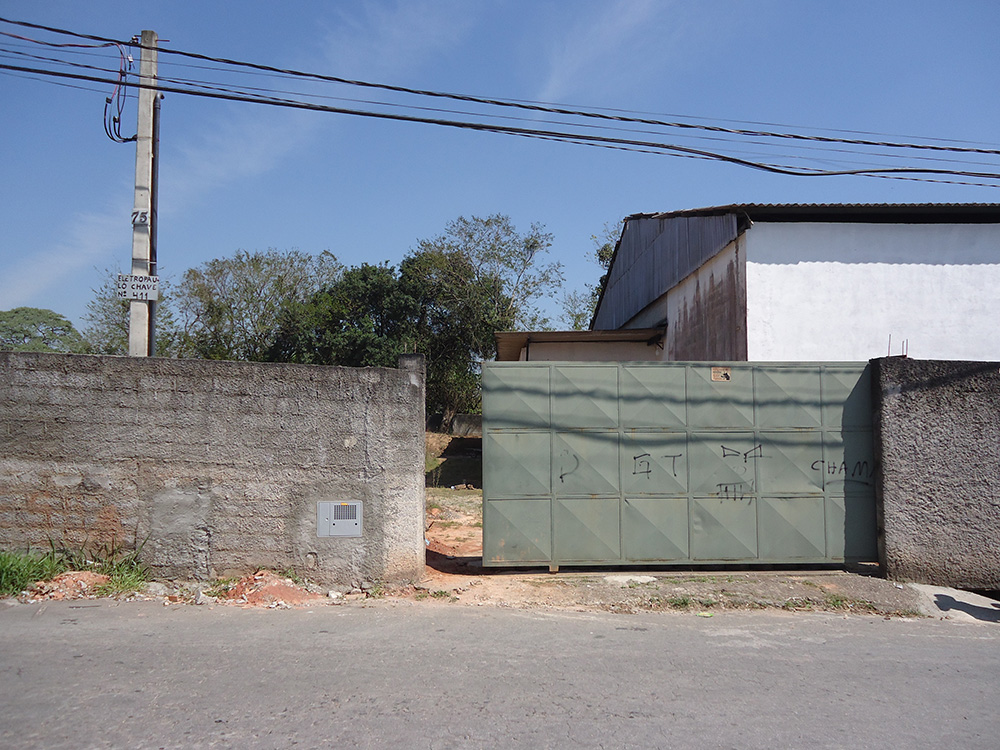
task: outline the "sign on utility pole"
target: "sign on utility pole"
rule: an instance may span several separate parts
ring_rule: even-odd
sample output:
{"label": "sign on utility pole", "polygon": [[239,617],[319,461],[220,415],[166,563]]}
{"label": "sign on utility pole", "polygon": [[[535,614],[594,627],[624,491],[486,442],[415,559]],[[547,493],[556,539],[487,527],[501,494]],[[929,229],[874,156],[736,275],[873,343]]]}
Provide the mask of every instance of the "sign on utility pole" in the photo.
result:
{"label": "sign on utility pole", "polygon": [[[159,95],[155,87],[157,72],[157,33],[144,29],[141,36],[140,83],[145,87],[139,89],[134,208],[132,212],[132,226],[133,234],[131,275],[119,276],[119,296],[130,300],[129,339],[129,356],[153,356],[155,352],[155,317],[157,281],[156,237],[157,221],[157,190],[159,123]],[[135,277],[149,277],[146,283]]]}

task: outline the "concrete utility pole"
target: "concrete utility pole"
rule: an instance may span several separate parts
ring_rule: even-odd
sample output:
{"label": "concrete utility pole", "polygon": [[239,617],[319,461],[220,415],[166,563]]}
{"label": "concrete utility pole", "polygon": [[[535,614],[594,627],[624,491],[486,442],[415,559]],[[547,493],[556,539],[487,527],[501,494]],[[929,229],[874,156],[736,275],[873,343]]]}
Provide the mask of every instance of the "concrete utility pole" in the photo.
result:
{"label": "concrete utility pole", "polygon": [[[157,191],[159,120],[159,92],[154,88],[139,88],[134,208],[132,214],[133,239],[131,277],[157,277],[156,243],[157,217]],[[155,352],[155,312],[157,293],[155,280],[150,278],[150,285],[138,284],[140,291],[130,295],[129,356],[153,356]],[[155,85],[157,74],[157,33],[144,29],[141,36],[140,81],[144,86]],[[146,285],[146,294],[140,289]]]}

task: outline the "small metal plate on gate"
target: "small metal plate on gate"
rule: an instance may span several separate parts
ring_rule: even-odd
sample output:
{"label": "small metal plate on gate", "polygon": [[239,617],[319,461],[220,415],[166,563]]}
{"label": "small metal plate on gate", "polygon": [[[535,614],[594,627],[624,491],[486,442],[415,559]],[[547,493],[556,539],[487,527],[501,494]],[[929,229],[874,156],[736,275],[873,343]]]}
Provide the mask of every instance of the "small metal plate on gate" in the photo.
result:
{"label": "small metal plate on gate", "polygon": [[317,505],[317,537],[362,537],[363,523],[363,503],[359,501],[355,502],[339,502],[319,501]]}
{"label": "small metal plate on gate", "polygon": [[727,382],[732,380],[732,371],[730,367],[711,367],[711,380],[714,382]]}

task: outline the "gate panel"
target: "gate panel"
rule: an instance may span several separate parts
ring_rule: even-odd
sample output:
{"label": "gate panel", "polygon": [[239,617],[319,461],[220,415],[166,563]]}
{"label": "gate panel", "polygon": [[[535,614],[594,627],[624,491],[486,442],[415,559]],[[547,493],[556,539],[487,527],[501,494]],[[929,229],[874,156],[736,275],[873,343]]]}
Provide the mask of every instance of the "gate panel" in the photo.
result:
{"label": "gate panel", "polygon": [[558,496],[614,495],[617,499],[619,492],[618,442],[619,438],[618,432],[556,432],[553,437],[553,493]]}
{"label": "gate panel", "polygon": [[807,497],[761,498],[758,506],[759,528],[759,555],[761,560],[783,560],[822,561],[826,556],[826,528],[824,499],[819,496]]}
{"label": "gate panel", "polygon": [[745,365],[730,365],[715,367],[703,365],[692,365],[687,368],[686,377],[688,425],[701,428],[725,428],[754,427],[753,370]]}
{"label": "gate panel", "polygon": [[685,371],[681,368],[659,368],[622,366],[620,378],[620,409],[622,424],[625,428],[655,427],[668,429],[682,427],[686,424],[686,400]]}
{"label": "gate panel", "polygon": [[690,456],[688,462],[690,474],[690,487],[693,495],[720,497],[728,499],[740,499],[754,493],[756,489],[756,466],[760,456],[759,447],[752,432],[704,432],[691,434],[689,445]]}
{"label": "gate panel", "polygon": [[484,565],[522,564],[718,563],[836,562],[877,559],[874,490],[875,473],[868,370],[864,363],[720,363],[487,363],[484,367]]}
{"label": "gate panel", "polygon": [[691,543],[691,558],[697,561],[720,561],[757,560],[757,538],[756,501],[751,495],[738,498],[696,498],[692,504]]}
{"label": "gate panel", "polygon": [[484,503],[484,549],[489,544],[495,563],[510,564],[534,563],[539,564],[548,563],[552,557],[550,503],[547,499],[507,499],[503,500],[489,500]]}
{"label": "gate panel", "polygon": [[686,560],[689,556],[688,527],[688,501],[686,497],[674,497],[652,498],[626,498],[622,513],[624,556],[630,561],[671,561]]}
{"label": "gate panel", "polygon": [[559,499],[555,501],[553,521],[555,530],[555,559],[568,562],[618,562],[621,557],[619,521],[619,499],[615,498],[575,498]]}
{"label": "gate panel", "polygon": [[622,492],[627,496],[640,495],[686,494],[688,481],[687,454],[687,433],[625,432],[622,436],[621,459]]}
{"label": "gate panel", "polygon": [[494,432],[484,436],[484,455],[490,455],[490,462],[484,461],[483,469],[484,485],[490,487],[490,493],[492,497],[546,496],[551,493],[551,459],[550,436],[548,432],[525,433],[521,432]]}

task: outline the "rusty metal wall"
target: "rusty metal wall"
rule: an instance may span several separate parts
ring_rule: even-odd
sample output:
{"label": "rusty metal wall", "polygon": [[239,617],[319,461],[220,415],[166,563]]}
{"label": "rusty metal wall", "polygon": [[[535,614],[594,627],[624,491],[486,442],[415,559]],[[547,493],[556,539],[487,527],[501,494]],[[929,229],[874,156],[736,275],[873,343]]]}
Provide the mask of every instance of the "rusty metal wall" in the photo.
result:
{"label": "rusty metal wall", "polygon": [[737,217],[734,213],[715,216],[684,216],[668,218],[633,218],[628,220],[619,244],[606,288],[594,321],[594,330],[612,330],[624,327],[634,316],[721,250],[737,237]]}

